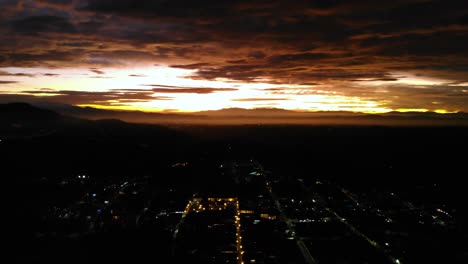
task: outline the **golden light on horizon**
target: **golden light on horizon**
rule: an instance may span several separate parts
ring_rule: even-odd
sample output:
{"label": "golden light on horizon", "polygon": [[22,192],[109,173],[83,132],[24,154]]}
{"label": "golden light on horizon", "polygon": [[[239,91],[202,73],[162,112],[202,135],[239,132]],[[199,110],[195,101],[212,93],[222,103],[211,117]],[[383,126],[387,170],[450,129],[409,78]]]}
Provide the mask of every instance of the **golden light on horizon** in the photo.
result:
{"label": "golden light on horizon", "polygon": [[[0,1],[1,26],[4,40],[0,44],[0,103],[23,102],[39,105],[60,104],[122,110],[138,110],[148,112],[191,112],[232,108],[255,109],[281,109],[300,112],[314,112],[319,111],[365,113],[410,112],[414,111],[446,114],[458,112],[468,113],[467,95],[468,87],[464,33],[468,28],[456,22],[465,14],[460,5],[447,5],[442,10],[434,9],[438,16],[430,15],[429,6],[393,0],[388,7],[395,10],[390,17],[373,17],[382,11],[380,5],[369,5],[363,10],[352,4],[332,3],[329,7],[319,6],[302,1],[288,7],[274,2],[241,4],[229,1],[219,1],[181,7],[167,5],[166,1],[111,1],[31,0],[27,1]],[[422,11],[423,24],[398,23],[400,14],[405,19],[407,6],[411,6],[409,13]],[[351,21],[356,11],[365,15],[362,22]]]}
{"label": "golden light on horizon", "polygon": [[399,109],[395,109],[395,111],[404,113],[409,112],[421,112],[419,113],[429,112],[429,109],[419,108],[397,108]]}
{"label": "golden light on horizon", "polygon": [[[235,81],[223,78],[217,78],[210,80],[194,78],[196,71],[165,66],[144,66],[146,67],[108,68],[101,68],[97,71],[93,68],[70,68],[58,69],[36,68],[4,68],[0,70],[13,75],[22,72],[29,76],[15,77],[20,82],[9,84],[3,93],[12,94],[34,95],[35,97],[52,98],[71,91],[78,92],[85,92],[93,96],[102,93],[115,93],[114,96],[103,97],[101,101],[76,103],[77,106],[121,110],[135,110],[147,112],[192,112],[230,108],[243,108],[247,109],[264,108],[274,108],[305,112],[324,111],[340,111],[370,113],[384,113],[392,111],[407,112],[422,112],[435,111],[439,113],[452,113],[448,110],[439,108],[431,110],[427,108],[402,108],[392,109],[390,101],[384,98],[377,100],[328,89],[324,86],[310,85],[281,84]],[[433,83],[433,81],[418,79],[412,79],[408,77],[399,83],[411,83],[419,85]],[[125,99],[126,93],[137,95],[135,99]],[[137,96],[141,93],[146,94],[143,100]],[[50,72],[49,76],[45,76],[43,72]],[[6,75],[6,80],[14,78]],[[379,83],[369,81],[375,86]]]}

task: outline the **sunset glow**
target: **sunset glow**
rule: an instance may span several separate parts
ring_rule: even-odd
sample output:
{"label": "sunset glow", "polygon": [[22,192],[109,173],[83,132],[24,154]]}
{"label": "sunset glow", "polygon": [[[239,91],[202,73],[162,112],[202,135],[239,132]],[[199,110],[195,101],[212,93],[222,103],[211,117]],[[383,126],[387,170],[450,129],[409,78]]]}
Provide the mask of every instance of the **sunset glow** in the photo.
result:
{"label": "sunset glow", "polygon": [[[194,71],[160,66],[159,67],[137,68],[122,68],[100,69],[100,75],[88,69],[63,69],[59,70],[10,68],[1,69],[1,71],[11,74],[15,80],[21,79],[20,83],[9,84],[2,92],[11,94],[32,95],[39,98],[52,99],[70,91],[84,91],[97,94],[111,92],[122,94],[134,92],[149,95],[145,100],[121,98],[105,95],[99,102],[79,103],[74,103],[79,106],[89,106],[105,109],[136,110],[152,112],[190,112],[208,110],[217,110],[225,108],[243,108],[247,109],[262,108],[277,108],[300,111],[344,111],[378,113],[392,111],[378,102],[337,93],[327,93],[313,86],[296,85],[288,84],[252,83],[238,82],[226,80],[199,80],[189,78]],[[38,86],[48,88],[37,88],[38,77],[31,78],[31,76],[39,76],[44,72],[52,72],[58,76],[40,76],[41,84]],[[29,74],[19,77],[14,75],[20,72]],[[215,89],[206,92],[202,89]],[[196,91],[197,87],[203,90]]]}
{"label": "sunset glow", "polygon": [[[135,110],[151,112],[190,112],[228,108],[243,108],[247,109],[262,108],[276,108],[299,111],[343,111],[373,113],[383,113],[393,111],[407,112],[412,111],[419,112],[436,111],[440,113],[457,112],[438,107],[433,109],[427,108],[421,109],[401,108],[393,109],[390,102],[384,98],[389,94],[384,89],[381,98],[374,96],[370,98],[347,95],[346,91],[337,90],[333,92],[333,84],[313,85],[277,84],[257,82],[253,83],[228,80],[202,80],[190,78],[195,70],[178,69],[166,66],[154,66],[142,68],[101,68],[98,75],[93,70],[79,68],[75,69],[17,68],[4,68],[0,71],[9,74],[4,80],[13,82],[3,84],[2,93],[32,96],[38,99],[51,100],[73,91],[90,93],[98,97],[103,93],[101,99],[87,102],[78,100],[72,104],[79,106],[86,106],[104,109]],[[411,79],[402,79],[397,83],[409,85],[437,85],[427,80]],[[367,85],[375,87],[375,95],[379,95],[379,87],[385,89],[380,81],[365,81]],[[136,98],[132,99],[124,98],[126,93],[146,95],[145,99]]]}
{"label": "sunset glow", "polygon": [[[275,108],[306,112],[323,111],[343,111],[373,113],[384,113],[394,111],[409,111],[447,113],[467,111],[467,78],[464,52],[455,43],[463,43],[467,29],[456,22],[417,29],[406,30],[391,20],[373,28],[374,20],[353,21],[347,18],[346,5],[337,4],[335,8],[316,6],[305,8],[301,3],[282,10],[282,17],[264,15],[261,11],[281,8],[274,3],[269,7],[261,4],[233,3],[194,6],[192,10],[181,9],[176,11],[156,1],[138,6],[124,0],[115,2],[94,0],[80,1],[25,0],[21,1],[2,1],[0,16],[5,25],[0,28],[0,102],[56,103],[109,109],[138,110],[152,112],[189,112],[230,108]],[[218,17],[218,10],[231,10],[228,16]],[[388,5],[399,13],[400,4],[396,3]],[[440,42],[436,34],[446,34],[444,42]],[[371,7],[369,17],[374,16]]]}

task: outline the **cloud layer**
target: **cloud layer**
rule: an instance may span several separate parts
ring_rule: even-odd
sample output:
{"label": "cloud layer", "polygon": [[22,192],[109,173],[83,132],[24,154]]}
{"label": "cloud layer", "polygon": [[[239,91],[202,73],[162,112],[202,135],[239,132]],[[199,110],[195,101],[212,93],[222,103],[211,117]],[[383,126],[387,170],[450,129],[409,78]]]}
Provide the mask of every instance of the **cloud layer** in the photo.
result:
{"label": "cloud layer", "polygon": [[[306,95],[329,94],[374,102],[376,107],[391,109],[444,109],[448,111],[468,111],[468,3],[463,0],[439,1],[434,0],[356,1],[282,1],[251,1],[173,0],[169,1],[131,0],[5,0],[0,3],[0,91],[16,85],[16,91],[30,91],[38,87],[18,88],[25,78],[52,78],[56,73],[43,72],[39,74],[6,70],[12,68],[87,69],[92,79],[112,78],[108,75],[114,68],[141,67],[151,65],[164,65],[175,69],[190,70],[190,74],[182,78],[200,81],[215,81],[279,85],[273,90],[263,90],[263,95],[238,96],[232,101],[257,102],[280,101],[287,95],[289,100]],[[154,100],[160,93],[167,94],[191,93],[200,95],[241,90],[241,88],[197,87],[165,87],[143,82],[147,92],[115,91],[101,96],[116,96],[122,100]],[[68,103],[77,103],[87,96],[64,89],[54,100],[62,99]],[[134,73],[128,78],[147,77],[147,73]]]}

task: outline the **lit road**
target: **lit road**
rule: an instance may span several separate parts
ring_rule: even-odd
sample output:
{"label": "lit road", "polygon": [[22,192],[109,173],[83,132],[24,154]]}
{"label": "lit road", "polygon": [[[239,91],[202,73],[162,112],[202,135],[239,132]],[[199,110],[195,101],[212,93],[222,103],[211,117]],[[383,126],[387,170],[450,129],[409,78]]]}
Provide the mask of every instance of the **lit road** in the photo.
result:
{"label": "lit road", "polygon": [[263,177],[268,191],[274,202],[277,208],[280,213],[280,217],[282,221],[286,223],[288,229],[290,234],[296,242],[296,243],[304,258],[307,264],[316,264],[317,262],[311,254],[309,250],[303,241],[301,237],[297,236],[294,228],[293,221],[285,214],[281,205],[278,199],[274,193],[271,187],[271,182],[267,179],[265,171],[263,167],[259,162],[255,161],[250,161],[255,164],[255,169],[257,169]]}
{"label": "lit road", "polygon": [[[391,256],[374,240],[370,238],[359,230],[336,212],[327,206],[325,200],[317,193],[315,193],[316,200],[318,200],[318,204],[322,206],[326,211],[334,215],[337,219],[348,227],[353,233],[359,237],[360,237],[365,240],[371,245],[378,251],[385,255],[390,261],[392,263],[397,264],[401,264],[400,260],[397,259],[392,256]],[[311,191],[302,181],[301,183],[302,187],[306,192],[311,193]],[[349,196],[349,195],[345,193],[353,202],[357,203],[358,202],[353,199]]]}
{"label": "lit road", "polygon": [[241,230],[240,215],[239,202],[237,198],[236,201],[236,210],[235,215],[236,235],[236,242],[237,256],[237,260],[238,264],[244,264],[243,257],[244,252],[243,250],[242,241]]}
{"label": "lit road", "polygon": [[174,256],[175,255],[176,241],[177,235],[179,231],[180,226],[182,225],[188,213],[190,212],[192,204],[192,203],[191,199],[184,210],[180,220],[175,227],[175,229],[173,235],[173,236],[172,255]]}
{"label": "lit road", "polygon": [[325,209],[336,217],[351,230],[354,234],[362,238],[379,251],[383,253],[391,262],[396,264],[400,264],[399,260],[387,254],[383,248],[374,240],[373,240],[360,231],[347,221],[330,208],[326,207]]}
{"label": "lit road", "polygon": [[241,226],[240,215],[239,202],[237,198],[207,198],[208,201],[214,203],[219,202],[224,203],[224,207],[220,207],[216,205],[205,207],[200,204],[201,199],[195,200],[197,199],[190,200],[182,214],[182,216],[180,220],[176,226],[173,235],[172,255],[175,256],[176,250],[176,241],[180,228],[184,223],[187,215],[192,212],[199,212],[207,210],[214,210],[216,211],[221,210],[225,210],[227,202],[234,203],[235,207],[235,212],[234,219],[236,231],[236,258],[238,264],[244,264],[243,257],[244,252],[243,249],[241,231]]}
{"label": "lit road", "polygon": [[267,188],[271,196],[274,201],[277,208],[280,213],[280,217],[286,224],[291,236],[293,237],[307,264],[316,264],[317,262],[313,257],[310,252],[309,250],[302,240],[302,238],[296,235],[293,224],[290,218],[285,214],[279,201],[275,194],[273,192],[271,187],[271,183],[267,180],[265,175],[263,174],[264,177],[266,182]]}

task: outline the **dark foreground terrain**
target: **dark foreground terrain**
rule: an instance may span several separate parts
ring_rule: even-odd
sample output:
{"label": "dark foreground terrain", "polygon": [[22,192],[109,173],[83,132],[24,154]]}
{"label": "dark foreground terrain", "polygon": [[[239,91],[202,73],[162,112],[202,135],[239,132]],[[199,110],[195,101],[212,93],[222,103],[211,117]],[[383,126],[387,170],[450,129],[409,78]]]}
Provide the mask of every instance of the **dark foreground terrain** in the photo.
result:
{"label": "dark foreground terrain", "polygon": [[165,126],[130,124],[115,120],[91,121],[69,117],[23,104],[0,106],[0,152],[3,187],[7,196],[4,214],[11,222],[4,228],[13,231],[8,254],[13,254],[13,263],[136,263],[140,261],[159,263],[468,263],[468,257],[465,177],[467,171],[468,127],[314,126],[188,126]]}

